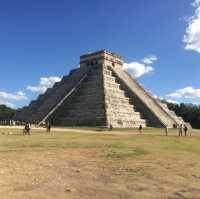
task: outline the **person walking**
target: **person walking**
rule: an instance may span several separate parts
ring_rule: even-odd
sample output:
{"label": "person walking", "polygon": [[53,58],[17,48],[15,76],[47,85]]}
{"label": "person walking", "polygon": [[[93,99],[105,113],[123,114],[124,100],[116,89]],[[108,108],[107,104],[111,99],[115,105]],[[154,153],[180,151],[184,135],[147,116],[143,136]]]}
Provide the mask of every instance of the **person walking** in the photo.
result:
{"label": "person walking", "polygon": [[184,132],[185,136],[187,136],[188,128],[186,124],[184,126]]}
{"label": "person walking", "polygon": [[180,124],[179,127],[179,136],[182,136],[183,134],[183,124]]}
{"label": "person walking", "polygon": [[113,127],[111,123],[109,128],[111,132],[113,129]]}
{"label": "person walking", "polygon": [[165,136],[168,136],[168,126],[166,126],[165,129]]}
{"label": "person walking", "polygon": [[51,131],[51,123],[49,122],[47,122],[46,126],[46,130],[49,134]]}
{"label": "person walking", "polygon": [[31,128],[30,123],[27,122],[25,125],[23,133],[25,135],[26,134],[31,135]]}
{"label": "person walking", "polygon": [[139,125],[139,131],[141,135],[142,133],[142,129],[143,129],[142,125]]}

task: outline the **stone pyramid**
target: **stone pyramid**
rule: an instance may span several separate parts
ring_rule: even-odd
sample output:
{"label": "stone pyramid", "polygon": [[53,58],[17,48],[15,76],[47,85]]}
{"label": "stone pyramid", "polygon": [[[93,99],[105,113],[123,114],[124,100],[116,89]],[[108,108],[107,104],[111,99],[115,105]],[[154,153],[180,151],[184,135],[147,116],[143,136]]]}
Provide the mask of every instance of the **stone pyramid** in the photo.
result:
{"label": "stone pyramid", "polygon": [[176,116],[174,112],[169,110],[166,105],[157,100],[148,92],[131,76],[127,72],[123,70],[123,61],[121,56],[117,54],[103,50],[98,52],[88,54],[80,56],[80,68],[71,71],[69,75],[62,78],[61,82],[56,83],[53,87],[49,89],[43,94],[39,96],[37,100],[31,102],[29,106],[22,109],[16,114],[16,119],[22,121],[28,121],[34,123],[41,124],[47,121],[51,121],[53,125],[62,126],[96,126],[109,127],[111,124],[113,127],[126,128],[138,127],[139,125],[157,127],[171,127],[175,124],[177,125],[185,122],[181,118]]}

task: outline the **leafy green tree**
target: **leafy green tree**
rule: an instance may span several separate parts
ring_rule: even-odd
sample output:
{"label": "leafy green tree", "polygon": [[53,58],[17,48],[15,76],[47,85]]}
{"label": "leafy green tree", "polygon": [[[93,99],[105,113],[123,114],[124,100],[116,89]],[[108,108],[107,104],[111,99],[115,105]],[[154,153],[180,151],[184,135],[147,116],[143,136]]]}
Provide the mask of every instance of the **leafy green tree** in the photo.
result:
{"label": "leafy green tree", "polygon": [[198,105],[191,104],[187,104],[183,103],[179,104],[170,103],[164,100],[162,101],[165,103],[166,103],[169,109],[174,111],[176,114],[184,119],[184,121],[189,122],[193,128],[200,128],[200,106]]}
{"label": "leafy green tree", "polygon": [[16,112],[16,110],[8,107],[5,105],[0,105],[0,121],[9,120],[13,120]]}

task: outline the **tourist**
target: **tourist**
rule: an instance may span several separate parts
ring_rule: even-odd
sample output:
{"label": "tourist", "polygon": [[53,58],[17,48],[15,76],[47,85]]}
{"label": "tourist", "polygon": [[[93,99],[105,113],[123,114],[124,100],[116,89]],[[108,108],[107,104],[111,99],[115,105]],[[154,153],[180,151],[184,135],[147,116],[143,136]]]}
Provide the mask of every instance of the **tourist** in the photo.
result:
{"label": "tourist", "polygon": [[184,132],[185,136],[187,136],[188,128],[186,124],[184,126]]}
{"label": "tourist", "polygon": [[50,133],[51,131],[51,123],[49,122],[47,122],[46,127],[46,131]]}
{"label": "tourist", "polygon": [[179,127],[179,136],[182,136],[183,134],[183,124],[180,124]]}
{"label": "tourist", "polygon": [[110,128],[109,128],[111,132],[113,129],[113,127],[111,123],[110,125]]}
{"label": "tourist", "polygon": [[139,129],[140,135],[142,133],[142,129],[143,129],[142,125],[139,125]]}
{"label": "tourist", "polygon": [[24,136],[26,134],[31,135],[31,130],[30,123],[27,122],[25,125],[23,132]]}
{"label": "tourist", "polygon": [[166,126],[165,129],[165,135],[168,136],[168,126]]}

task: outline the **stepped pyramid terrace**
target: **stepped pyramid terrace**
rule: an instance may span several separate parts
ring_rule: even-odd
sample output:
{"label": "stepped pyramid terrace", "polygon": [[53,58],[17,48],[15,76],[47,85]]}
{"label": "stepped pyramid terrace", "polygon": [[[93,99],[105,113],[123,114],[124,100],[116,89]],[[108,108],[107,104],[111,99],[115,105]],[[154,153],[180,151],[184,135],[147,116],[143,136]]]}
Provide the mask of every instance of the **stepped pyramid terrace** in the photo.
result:
{"label": "stepped pyramid terrace", "polygon": [[123,60],[120,55],[104,50],[98,52],[82,55],[80,58],[80,68],[75,69],[70,72],[69,75],[63,77],[61,81],[56,83],[53,87],[48,89],[45,93],[39,96],[36,100],[31,102],[29,106],[22,109],[16,114],[16,119],[22,121],[28,121],[34,123],[41,124],[47,121],[51,121],[52,124],[56,126],[94,126],[107,127],[111,126],[118,128],[130,128],[137,127],[140,125],[154,127],[170,127],[184,123],[183,118],[177,117],[174,112],[169,110],[167,106],[157,99],[156,99],[139,84],[136,79],[123,70]]}

